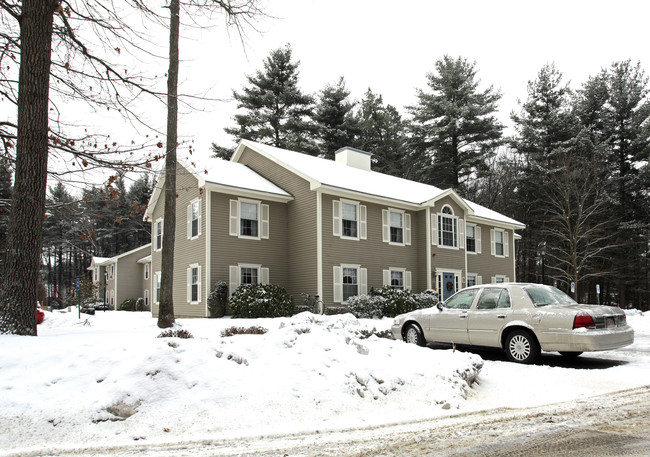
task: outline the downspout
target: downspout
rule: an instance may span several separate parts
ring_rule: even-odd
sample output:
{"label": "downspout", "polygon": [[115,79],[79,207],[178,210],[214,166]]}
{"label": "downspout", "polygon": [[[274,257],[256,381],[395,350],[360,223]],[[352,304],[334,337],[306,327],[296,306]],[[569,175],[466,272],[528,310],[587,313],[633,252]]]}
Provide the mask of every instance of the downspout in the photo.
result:
{"label": "downspout", "polygon": [[211,206],[211,191],[205,190],[204,194],[206,195],[205,202],[205,246],[206,244],[205,258],[205,316],[209,318],[209,311],[207,302],[210,292],[211,264],[210,260],[211,238],[211,216],[210,212]]}
{"label": "downspout", "polygon": [[432,263],[431,259],[432,253],[431,244],[432,246],[431,233],[431,218],[430,207],[427,206],[426,211],[426,265],[427,283],[426,289],[432,289],[431,278],[431,273]]}
{"label": "downspout", "polygon": [[316,192],[317,204],[317,277],[317,293],[321,300],[323,300],[323,258],[322,227],[322,193],[320,189]]}

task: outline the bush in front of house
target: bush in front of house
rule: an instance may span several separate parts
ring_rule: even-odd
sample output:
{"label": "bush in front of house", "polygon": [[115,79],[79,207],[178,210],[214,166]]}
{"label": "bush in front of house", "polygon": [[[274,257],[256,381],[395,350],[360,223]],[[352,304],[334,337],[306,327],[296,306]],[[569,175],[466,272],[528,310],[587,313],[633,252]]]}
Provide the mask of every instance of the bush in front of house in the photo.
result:
{"label": "bush in front of house", "polygon": [[434,306],[437,302],[437,295],[428,291],[416,294],[408,290],[404,290],[394,289],[388,286],[371,289],[370,294],[351,297],[348,300],[348,307],[350,312],[358,318],[375,318],[392,317],[418,309]]}
{"label": "bush in front of house", "polygon": [[134,311],[136,310],[136,306],[137,300],[135,299],[125,299],[118,307],[118,309],[122,311]]}
{"label": "bush in front of house", "polygon": [[213,318],[226,316],[226,308],[228,301],[228,284],[223,281],[219,281],[214,287],[208,297],[207,304],[210,315]]}
{"label": "bush in front of house", "polygon": [[294,308],[293,297],[287,293],[285,289],[279,286],[270,284],[256,284],[254,285],[243,285],[238,287],[229,299],[229,305],[233,318],[260,318],[283,317],[291,316]]}

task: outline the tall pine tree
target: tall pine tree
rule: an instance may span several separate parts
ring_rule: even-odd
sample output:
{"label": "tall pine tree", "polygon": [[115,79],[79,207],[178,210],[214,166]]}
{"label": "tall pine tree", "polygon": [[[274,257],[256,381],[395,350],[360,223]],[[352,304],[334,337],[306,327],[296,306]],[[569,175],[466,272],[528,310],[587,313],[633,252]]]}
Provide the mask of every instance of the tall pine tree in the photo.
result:
{"label": "tall pine tree", "polygon": [[274,50],[264,62],[262,70],[258,70],[254,76],[247,76],[248,86],[242,88],[241,92],[233,91],[233,97],[238,103],[238,109],[245,111],[233,117],[238,126],[224,130],[236,139],[247,139],[274,146],[313,154],[317,154],[317,150],[312,139],[314,128],[311,118],[313,114],[314,101],[312,96],[304,94],[299,87],[299,62],[292,61],[292,48],[287,44],[284,48]]}
{"label": "tall pine tree", "polygon": [[462,194],[466,180],[485,169],[487,159],[493,155],[496,147],[502,144],[503,125],[496,118],[500,93],[491,86],[484,90],[479,90],[479,81],[477,77],[476,64],[461,57],[454,59],[447,55],[435,62],[435,71],[427,75],[429,91],[417,89],[417,104],[408,108],[412,115],[413,131],[412,145],[419,158],[419,180],[444,188],[454,188]]}
{"label": "tall pine tree", "polygon": [[344,77],[340,77],[336,84],[328,85],[320,92],[314,112],[313,119],[315,123],[316,135],[319,153],[323,158],[334,159],[334,153],[339,149],[346,146],[354,146],[359,132],[359,127],[353,112],[355,103],[349,100],[350,91],[346,88]]}

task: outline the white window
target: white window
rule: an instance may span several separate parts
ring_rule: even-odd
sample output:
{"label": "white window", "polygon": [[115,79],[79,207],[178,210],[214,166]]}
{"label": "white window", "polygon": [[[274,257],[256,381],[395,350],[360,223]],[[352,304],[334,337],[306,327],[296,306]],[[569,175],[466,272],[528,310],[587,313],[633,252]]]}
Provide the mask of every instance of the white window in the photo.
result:
{"label": "white window", "polygon": [[109,268],[109,279],[112,280],[114,279],[115,265],[113,264],[111,264]]}
{"label": "white window", "polygon": [[250,239],[269,239],[269,205],[257,201],[242,199],[237,200],[230,200],[230,235]]}
{"label": "white window", "polygon": [[438,214],[438,245],[448,247],[458,247],[457,241],[458,219],[454,216],[452,208],[446,204],[442,210],[442,212]]}
{"label": "white window", "polygon": [[99,267],[94,267],[94,282],[98,282],[99,280]]}
{"label": "white window", "polygon": [[482,276],[479,275],[475,273],[467,273],[467,277],[466,282],[467,282],[466,286],[468,287],[482,284]]}
{"label": "white window", "polygon": [[466,249],[468,253],[481,254],[481,227],[477,226],[474,224],[466,224]]}
{"label": "white window", "polygon": [[158,219],[155,221],[154,228],[154,248],[157,252],[158,251],[162,249],[163,229],[163,219]]}
{"label": "white window", "polygon": [[232,294],[240,285],[255,284],[269,284],[269,268],[264,268],[260,265],[254,264],[239,264],[229,266],[229,272],[230,294]]}
{"label": "white window", "polygon": [[148,308],[150,303],[149,301],[150,301],[149,291],[150,290],[146,289],[144,291],[144,304],[146,308]]}
{"label": "white window", "polygon": [[110,295],[110,304],[113,305],[114,305],[114,302],[115,292],[112,288],[110,291],[109,297]]}
{"label": "white window", "polygon": [[394,289],[405,290],[412,290],[412,276],[411,272],[406,270],[402,268],[391,268],[387,270],[383,270],[383,280],[384,286],[388,286]]}
{"label": "white window", "polygon": [[188,205],[187,210],[187,239],[194,239],[198,237],[201,233],[201,207],[199,199],[195,199]]}
{"label": "white window", "polygon": [[334,279],[333,283],[334,289],[334,302],[341,303],[347,302],[348,298],[354,296],[367,294],[367,269],[362,268],[358,265],[341,265],[333,267]]}
{"label": "white window", "polygon": [[509,277],[508,277],[504,275],[498,275],[491,277],[491,283],[502,283],[509,282]]}
{"label": "white window", "polygon": [[345,200],[333,200],[333,235],[341,238],[358,240],[367,238],[367,207],[356,202]]}
{"label": "white window", "polygon": [[160,299],[161,279],[161,272],[156,272],[154,276],[154,297],[155,303],[160,303]]}
{"label": "white window", "polygon": [[145,263],[144,266],[144,279],[147,280],[149,279],[150,271],[150,265],[149,263]]}
{"label": "white window", "polygon": [[411,215],[404,212],[404,211],[392,209],[388,209],[386,210],[382,210],[382,234],[383,242],[398,245],[411,245]]}
{"label": "white window", "polygon": [[187,270],[187,301],[190,303],[199,303],[201,300],[201,266],[197,264],[192,264]]}
{"label": "white window", "polygon": [[498,257],[509,257],[509,249],[508,234],[506,231],[499,229],[490,229],[491,243],[491,255]]}

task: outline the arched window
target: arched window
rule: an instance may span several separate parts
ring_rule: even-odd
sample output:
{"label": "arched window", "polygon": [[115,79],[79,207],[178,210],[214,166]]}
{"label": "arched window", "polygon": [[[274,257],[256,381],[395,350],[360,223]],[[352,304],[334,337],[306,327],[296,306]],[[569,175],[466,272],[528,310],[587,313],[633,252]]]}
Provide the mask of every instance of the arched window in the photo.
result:
{"label": "arched window", "polygon": [[439,246],[458,247],[457,242],[457,219],[454,215],[453,209],[449,205],[445,205],[442,209],[441,213],[438,214],[438,242]]}

